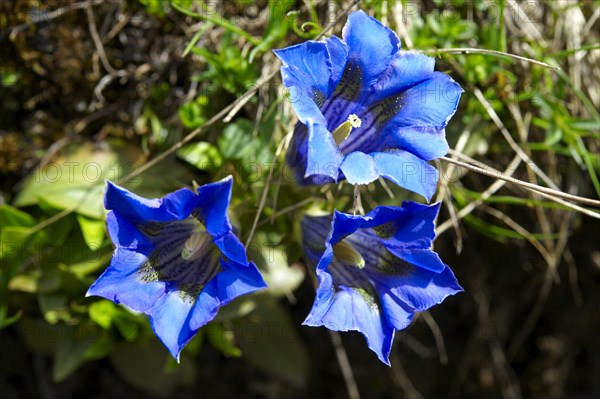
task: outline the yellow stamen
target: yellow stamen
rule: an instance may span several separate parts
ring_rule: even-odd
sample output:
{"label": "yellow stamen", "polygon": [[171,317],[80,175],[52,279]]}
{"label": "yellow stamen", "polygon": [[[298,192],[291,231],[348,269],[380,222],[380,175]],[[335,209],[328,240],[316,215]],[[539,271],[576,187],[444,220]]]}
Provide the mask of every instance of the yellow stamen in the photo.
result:
{"label": "yellow stamen", "polygon": [[350,243],[345,240],[343,240],[337,244],[333,247],[334,257],[341,262],[345,264],[355,266],[362,270],[365,266],[365,260],[357,250]]}
{"label": "yellow stamen", "polygon": [[335,142],[339,145],[348,137],[351,132],[353,128],[359,128],[362,124],[361,120],[356,114],[351,114],[346,121],[341,124],[334,130],[332,134]]}

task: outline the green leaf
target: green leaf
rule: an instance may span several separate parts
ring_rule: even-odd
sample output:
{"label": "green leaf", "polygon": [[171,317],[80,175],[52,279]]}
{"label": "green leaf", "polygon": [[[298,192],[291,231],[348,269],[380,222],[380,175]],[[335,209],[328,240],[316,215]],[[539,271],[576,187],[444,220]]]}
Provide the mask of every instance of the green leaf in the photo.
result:
{"label": "green leaf", "polygon": [[[260,53],[265,52],[272,49],[277,42],[285,37],[292,19],[287,16],[289,8],[294,5],[292,1],[286,1],[268,2],[269,11],[268,25],[263,39],[250,53],[248,57],[249,62],[253,62],[254,58]],[[316,36],[322,29],[319,25],[313,22],[309,22],[305,23],[311,28],[308,31],[311,38]],[[304,24],[301,29],[304,31]]]}
{"label": "green leaf", "polygon": [[220,322],[233,320],[244,316],[252,312],[256,307],[256,301],[252,295],[245,295],[235,299],[226,305],[220,308],[214,320]]}
{"label": "green leaf", "polygon": [[56,350],[55,360],[52,377],[54,382],[60,382],[68,377],[84,363],[87,358],[86,355],[101,333],[96,326],[89,322],[73,327],[69,327],[63,326],[62,332],[58,338],[58,344]]}
{"label": "green leaf", "polygon": [[104,220],[95,219],[91,218],[78,214],[77,216],[77,220],[81,229],[83,237],[88,248],[94,251],[101,247],[102,243],[105,239],[104,224]]}
{"label": "green leaf", "polygon": [[201,105],[202,99],[200,98],[197,100],[188,102],[183,104],[179,109],[178,113],[181,120],[184,125],[189,128],[194,129],[202,125],[206,120],[203,114],[203,109]]}
{"label": "green leaf", "polygon": [[253,313],[241,319],[237,328],[236,340],[244,355],[244,359],[256,367],[261,369],[296,386],[303,386],[307,382],[309,362],[306,348],[296,330],[296,325],[282,307],[274,301],[263,300]]}
{"label": "green leaf", "polygon": [[73,263],[67,265],[68,270],[78,278],[82,278],[87,275],[94,272],[103,266],[107,265],[112,257],[112,247],[106,245],[98,251],[92,252],[88,251],[86,257],[81,259],[77,258],[73,259]]}
{"label": "green leaf", "polygon": [[111,319],[121,334],[125,339],[126,341],[131,342],[135,340],[138,336],[140,331],[137,318],[126,310],[122,309]]}
{"label": "green leaf", "polygon": [[0,70],[0,87],[8,88],[17,85],[21,77],[21,73],[20,72],[16,72],[5,70]]}
{"label": "green leaf", "polygon": [[[37,233],[35,238],[30,237],[31,231],[31,227],[12,226],[8,226],[3,228],[0,235],[1,247],[0,258],[11,258],[20,255],[24,256],[31,255],[36,252],[41,248],[41,244],[47,242],[48,238],[44,232]],[[28,250],[31,246],[31,251]]]}
{"label": "green leaf", "polygon": [[20,330],[21,334],[28,349],[32,352],[48,355],[53,355],[56,351],[59,337],[63,336],[67,334],[67,327],[63,324],[50,324],[40,318],[33,318],[26,315],[17,324]]}
{"label": "green leaf", "polygon": [[93,218],[100,219],[104,216],[103,203],[104,180],[109,178],[114,180],[118,179],[118,167],[117,158],[114,152],[106,148],[96,148],[90,144],[83,144],[70,151],[66,151],[54,161],[37,170],[27,179],[15,201],[15,206],[20,207],[38,204],[40,198],[57,209],[69,209],[76,208],[77,213]]}
{"label": "green leaf", "polygon": [[4,304],[0,304],[0,330],[13,324],[17,322],[21,317],[23,313],[22,309],[12,316],[8,316],[8,305],[3,303]]}
{"label": "green leaf", "polygon": [[60,320],[69,320],[71,317],[66,306],[67,304],[67,298],[62,294],[41,294],[37,296],[40,309],[44,316],[47,322],[51,324],[56,324]]}
{"label": "green leaf", "polygon": [[200,170],[209,172],[213,172],[221,167],[223,161],[218,149],[208,142],[200,142],[187,145],[177,151],[177,156],[194,166]]}
{"label": "green leaf", "polygon": [[105,329],[110,328],[114,316],[117,312],[117,308],[112,301],[105,300],[101,300],[91,304],[88,309],[88,313],[90,317],[90,319]]}
{"label": "green leaf", "polygon": [[242,351],[234,345],[234,334],[230,331],[226,331],[221,324],[212,322],[205,327],[205,334],[212,346],[218,350],[224,355],[228,357],[239,357],[242,355]]}
{"label": "green leaf", "polygon": [[135,388],[155,397],[168,398],[173,396],[179,386],[192,386],[195,381],[196,371],[195,364],[188,359],[182,353],[182,360],[179,366],[168,373],[164,371],[165,363],[170,355],[159,341],[154,339],[149,344],[143,345],[136,343],[123,344],[115,347],[109,357],[111,364],[123,379]]}
{"label": "green leaf", "polygon": [[35,220],[32,216],[27,213],[17,209],[7,204],[2,204],[4,205],[0,205],[0,232],[5,227],[10,226],[31,227],[35,225]]}
{"label": "green leaf", "polygon": [[19,274],[15,276],[9,281],[8,286],[9,290],[15,291],[19,291],[29,293],[36,293],[38,290],[38,283],[40,272],[38,271],[33,271],[35,272]]}
{"label": "green leaf", "polygon": [[227,125],[218,140],[218,145],[222,155],[228,159],[242,159],[250,156],[252,149],[252,141],[253,123],[246,119],[239,118],[233,123]]}
{"label": "green leaf", "polygon": [[548,128],[546,138],[544,142],[544,146],[545,145],[550,149],[560,142],[563,136],[563,131],[555,126],[551,126],[553,127],[549,129]]}
{"label": "green leaf", "polygon": [[570,121],[568,122],[570,126],[574,129],[583,130],[594,132],[596,132],[600,131],[600,120],[588,120],[578,119],[580,120],[576,120]]}
{"label": "green leaf", "polygon": [[96,339],[91,346],[86,349],[84,353],[84,358],[88,360],[94,360],[101,359],[107,357],[111,353],[113,346],[113,340],[110,334],[106,331],[101,331],[99,339]]}
{"label": "green leaf", "polygon": [[41,275],[38,282],[38,292],[43,294],[47,293],[51,293],[58,290],[61,286],[61,273],[57,267],[53,264],[45,264],[41,270]]}

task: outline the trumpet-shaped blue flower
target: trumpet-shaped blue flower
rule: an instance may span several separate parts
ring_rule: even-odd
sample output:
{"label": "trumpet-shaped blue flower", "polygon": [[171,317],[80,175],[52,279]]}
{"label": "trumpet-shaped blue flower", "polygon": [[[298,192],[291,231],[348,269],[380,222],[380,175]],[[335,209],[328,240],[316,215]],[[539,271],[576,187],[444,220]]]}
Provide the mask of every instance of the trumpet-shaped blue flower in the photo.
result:
{"label": "trumpet-shaped blue flower", "polygon": [[154,331],[175,358],[179,360],[179,353],[200,328],[215,317],[219,308],[237,297],[266,287],[257,267],[247,260],[245,249],[233,232],[227,214],[227,210],[231,197],[232,177],[202,186],[195,192],[188,189],[182,189],[158,199],[145,199],[107,181],[105,206],[110,212],[106,215],[109,234],[116,247],[111,264],[89,289],[87,295],[97,295],[125,305],[131,309],[148,315]]}
{"label": "trumpet-shaped blue flower", "polygon": [[438,177],[437,170],[426,162],[447,154],[448,146],[445,137],[445,127],[456,110],[462,88],[447,75],[434,71],[434,59],[421,54],[400,50],[400,41],[395,33],[362,11],[358,11],[349,15],[347,23],[343,30],[343,41],[335,36],[319,41],[311,41],[275,51],[284,64],[281,70],[284,84],[290,92],[290,100],[299,120],[287,158],[300,184],[325,184],[345,178],[350,184],[368,184],[381,176],[428,199],[435,193]]}
{"label": "trumpet-shaped blue flower", "polygon": [[334,216],[305,217],[302,221],[303,248],[309,262],[316,265],[316,272],[319,282],[313,307],[303,324],[311,326],[323,326],[336,331],[359,330],[365,337],[369,348],[376,353],[380,360],[389,365],[389,355],[395,331],[407,328],[416,312],[422,311],[442,302],[446,297],[462,290],[451,270],[431,248],[434,237],[434,221],[439,209],[439,204],[428,206],[412,202],[404,202],[402,207],[377,207],[365,216],[355,216],[335,211]]}

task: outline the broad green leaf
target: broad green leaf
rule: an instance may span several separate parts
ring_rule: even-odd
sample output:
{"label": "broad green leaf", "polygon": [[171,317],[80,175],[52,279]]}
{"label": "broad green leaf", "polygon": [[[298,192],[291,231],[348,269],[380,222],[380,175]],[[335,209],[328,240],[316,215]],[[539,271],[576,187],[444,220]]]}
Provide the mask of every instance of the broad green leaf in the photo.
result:
{"label": "broad green leaf", "polygon": [[306,348],[296,330],[297,326],[291,319],[285,310],[277,302],[264,300],[251,314],[239,320],[237,330],[236,341],[244,354],[243,358],[254,366],[263,370],[296,386],[303,386],[307,381],[309,362]]}
{"label": "broad green leaf", "polygon": [[79,278],[81,278],[107,265],[112,257],[112,247],[107,245],[98,251],[93,252],[89,251],[89,256],[84,259],[74,259],[74,263],[67,265],[69,271]]}
{"label": "broad green leaf", "polygon": [[239,357],[243,354],[239,348],[235,346],[233,332],[225,330],[221,324],[213,322],[204,327],[204,333],[211,345],[218,350],[224,355],[228,357]]}
{"label": "broad green leaf", "polygon": [[38,295],[38,302],[42,313],[47,322],[51,324],[55,324],[60,320],[69,320],[71,317],[67,308],[67,298],[63,294],[57,293],[59,294],[42,294]]}
{"label": "broad green leaf", "polygon": [[15,291],[19,291],[29,293],[36,293],[38,290],[38,284],[40,273],[39,271],[33,271],[35,272],[19,274],[15,276],[9,281],[8,286],[9,290]]}
{"label": "broad green leaf", "polygon": [[68,335],[68,327],[63,324],[49,324],[44,319],[25,316],[17,323],[25,343],[30,351],[46,355],[53,355],[56,351],[58,342],[61,336],[65,336]]}
{"label": "broad green leaf", "polygon": [[252,312],[256,307],[256,303],[255,299],[253,295],[245,295],[235,299],[226,305],[220,308],[219,311],[213,321],[228,321],[242,317]]}
{"label": "broad green leaf", "polygon": [[90,317],[90,319],[105,329],[110,328],[114,316],[117,312],[117,308],[112,301],[105,300],[101,300],[91,304],[88,309],[88,313]]}
{"label": "broad green leaf", "polygon": [[[61,284],[61,292],[71,298],[83,298],[89,287],[95,279],[92,277],[83,278],[73,273],[69,267],[70,266],[60,263],[56,266],[60,274]],[[86,305],[80,312],[87,312],[87,307]],[[75,303],[71,303],[71,307],[75,306]]]}
{"label": "broad green leaf", "polygon": [[34,172],[27,180],[15,201],[15,206],[20,207],[38,204],[40,197],[48,203],[58,209],[71,209],[75,208],[77,213],[93,218],[100,219],[104,216],[103,204],[104,179],[117,179],[119,169],[116,154],[108,148],[104,147],[96,148],[90,144],[84,144],[63,152],[57,159]]}
{"label": "broad green leaf", "polygon": [[43,232],[38,232],[33,238],[31,235],[31,227],[12,226],[8,226],[3,228],[0,234],[0,259],[9,258],[9,259],[19,257],[22,259],[31,256],[39,254],[39,251],[48,240],[48,236]]}
{"label": "broad green leaf", "polygon": [[7,88],[17,85],[21,77],[21,73],[2,69],[4,70],[0,70],[0,87]]}
{"label": "broad green leaf", "polygon": [[206,120],[203,114],[203,109],[201,103],[201,99],[198,100],[190,101],[180,106],[178,113],[181,120],[184,125],[189,128],[194,129],[202,125]]}
{"label": "broad green leaf", "polygon": [[0,232],[5,227],[9,226],[30,227],[35,226],[35,219],[29,214],[11,206],[7,204],[2,204],[4,205],[0,205]]}
{"label": "broad green leaf", "polygon": [[40,277],[38,283],[38,292],[43,294],[47,293],[51,293],[58,290],[61,286],[61,273],[55,264],[45,264],[42,268]]}
{"label": "broad green leaf", "polygon": [[101,247],[102,243],[105,238],[104,225],[104,221],[102,220],[90,218],[83,215],[77,215],[77,220],[82,232],[83,237],[89,249],[94,251]]}
{"label": "broad green leaf", "polygon": [[170,355],[158,340],[153,339],[149,344],[144,345],[137,343],[131,343],[115,346],[109,357],[110,362],[122,378],[135,388],[155,397],[167,398],[174,397],[178,386],[191,386],[195,381],[196,371],[195,364],[182,354],[182,360],[179,367],[167,373],[164,369],[165,363]]}
{"label": "broad green leaf", "polygon": [[177,151],[177,156],[202,171],[213,172],[221,167],[223,161],[218,149],[208,142],[200,142],[187,145]]}
{"label": "broad green leaf", "polygon": [[253,123],[246,119],[239,118],[233,123],[227,125],[218,140],[218,145],[223,156],[228,159],[241,159],[248,158],[252,150],[252,141]]}
{"label": "broad green leaf", "polygon": [[92,323],[87,322],[73,327],[69,327],[63,326],[62,333],[58,338],[58,344],[56,349],[55,360],[52,377],[54,382],[60,382],[68,377],[87,360],[86,354],[99,337],[102,332]]}
{"label": "broad green leaf", "polygon": [[102,331],[98,334],[100,335],[98,339],[95,339],[91,346],[86,349],[84,353],[84,358],[88,360],[94,360],[101,359],[106,357],[110,354],[113,347],[114,342],[112,338],[110,333],[106,331]]}
{"label": "broad green leaf", "polygon": [[120,309],[113,317],[112,321],[126,341],[131,342],[135,340],[138,336],[140,329],[137,318],[126,310]]}

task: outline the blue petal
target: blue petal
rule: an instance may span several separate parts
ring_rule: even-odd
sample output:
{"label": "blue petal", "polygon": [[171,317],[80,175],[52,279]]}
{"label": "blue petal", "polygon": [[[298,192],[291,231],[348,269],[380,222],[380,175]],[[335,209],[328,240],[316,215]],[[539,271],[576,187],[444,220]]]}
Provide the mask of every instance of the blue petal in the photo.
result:
{"label": "blue petal", "polygon": [[374,102],[402,92],[432,77],[435,64],[435,59],[419,53],[406,51],[399,51],[391,61],[387,69],[372,89],[372,93],[367,102]]}
{"label": "blue petal", "polygon": [[[397,218],[402,216],[405,212],[403,207],[387,206],[378,206],[373,209],[364,216],[365,224],[361,227],[367,228],[371,228],[391,221],[395,221]],[[403,202],[407,203],[408,201]]]}
{"label": "blue petal", "polygon": [[332,36],[324,40],[329,53],[331,66],[331,75],[329,83],[329,89],[327,95],[329,96],[333,91],[339,82],[342,76],[348,56],[349,48],[343,41],[336,36]]}
{"label": "blue petal", "polygon": [[218,295],[221,305],[225,305],[237,297],[266,288],[267,286],[262,277],[255,264],[251,262],[246,265],[242,265],[221,259],[222,270],[216,276],[218,288]]}
{"label": "blue petal", "polygon": [[445,270],[446,266],[435,252],[429,249],[416,248],[412,248],[404,246],[392,245],[389,244],[385,246],[387,250],[399,258],[404,260],[412,264],[436,273],[439,273]]}
{"label": "blue petal", "polygon": [[305,178],[307,162],[308,140],[308,128],[303,123],[299,122],[295,125],[291,143],[286,154],[286,160],[287,166],[289,166],[293,173],[293,176],[286,176],[291,180],[295,179],[299,185],[314,184]]}
{"label": "blue petal", "polygon": [[369,16],[362,11],[357,11],[352,13],[348,16],[348,20],[343,30],[343,37],[350,50],[348,56],[348,58],[359,64],[363,74],[363,82],[365,89],[376,83],[380,76],[387,68],[394,55],[397,53],[400,47],[400,41],[395,33],[375,19]]}
{"label": "blue petal", "polygon": [[[107,226],[110,238],[115,244],[117,246],[123,247],[131,249],[151,248],[153,243],[143,234],[139,232],[136,227],[131,224],[128,219],[113,211],[109,211],[106,217]],[[150,251],[144,251],[148,253]]]}
{"label": "blue petal", "polygon": [[332,135],[325,126],[309,120],[307,126],[309,131],[308,142],[308,151],[306,172],[304,177],[308,178],[312,176],[318,176],[333,182],[337,181],[339,173],[339,167],[343,160],[343,156],[334,141]]}
{"label": "blue petal", "polygon": [[302,245],[303,251],[310,267],[315,268],[323,254],[325,250],[325,242],[331,230],[332,217],[331,215],[321,216],[313,216],[305,215],[301,221],[302,241]]}
{"label": "blue petal", "polygon": [[326,270],[333,260],[333,249],[328,244],[317,266],[316,272],[319,282],[312,308],[309,314],[303,324],[307,325],[316,326],[325,315],[330,307],[333,300],[334,292],[333,279],[330,273]]}
{"label": "blue petal", "polygon": [[240,264],[247,264],[248,262],[245,248],[239,240],[233,233],[230,232],[214,240],[214,243],[225,256],[230,259]]}
{"label": "blue petal", "polygon": [[372,154],[379,174],[400,186],[423,196],[429,201],[435,192],[437,187],[438,177],[437,169],[418,157],[408,152],[402,151],[397,151],[386,153],[376,153]]}
{"label": "blue petal", "polygon": [[374,159],[370,156],[359,151],[355,151],[347,155],[340,166],[340,169],[349,183],[354,185],[359,184],[368,184],[378,179],[379,175]]}
{"label": "blue petal", "polygon": [[383,131],[381,141],[379,147],[384,149],[391,148],[395,148],[407,151],[427,161],[439,158],[446,155],[450,149],[446,139],[444,128],[432,126],[423,126],[399,127],[392,121]]}
{"label": "blue petal", "polygon": [[154,305],[149,315],[152,328],[155,333],[167,348],[173,357],[179,362],[179,355],[184,346],[191,340],[196,333],[198,329],[191,329],[189,319],[191,310],[195,302],[187,298],[178,290],[171,290]]}
{"label": "blue petal", "polygon": [[397,330],[402,330],[408,327],[412,321],[415,313],[412,309],[401,301],[384,286],[378,286],[378,293],[382,308],[388,323]]}
{"label": "blue petal", "polygon": [[227,210],[231,199],[231,192],[233,180],[232,176],[228,176],[220,181],[213,183],[204,185],[198,188],[198,204],[199,218],[206,228],[209,233],[215,237],[217,237],[230,231],[231,227],[227,214]]}
{"label": "blue petal", "polygon": [[305,320],[303,324],[314,326],[324,326],[332,330],[345,332],[350,330],[361,332],[366,339],[369,348],[376,353],[379,359],[384,363],[389,365],[389,356],[394,334],[394,329],[388,323],[384,315],[380,310],[379,305],[367,302],[363,296],[354,289],[346,287],[340,287],[340,290],[335,293],[332,303],[320,320],[313,318]]}
{"label": "blue petal", "polygon": [[329,80],[331,75],[331,66],[330,55],[326,43],[317,41],[307,41],[303,43],[282,49],[273,50],[277,57],[282,61],[284,70],[296,80],[304,84],[304,87],[318,90],[324,94],[328,93]]}
{"label": "blue petal", "polygon": [[403,105],[395,116],[388,124],[382,132],[382,145],[406,150],[426,160],[431,160],[447,154],[448,148],[444,128],[457,109],[462,89],[451,77],[439,72],[434,72],[429,79],[409,89],[401,95]]}
{"label": "blue petal", "polygon": [[363,227],[368,228],[373,228],[386,223],[393,223],[393,230],[391,236],[386,238],[386,242],[395,242],[409,244],[414,247],[429,249],[435,237],[435,220],[439,211],[441,203],[439,202],[432,205],[426,205],[411,201],[403,201],[402,207],[380,206],[375,208],[364,217],[368,220]]}
{"label": "blue petal", "polygon": [[137,195],[109,181],[106,182],[105,205],[106,209],[115,211],[131,220],[134,224],[141,221],[154,221],[163,222],[175,220],[181,220],[189,216],[196,205],[195,200],[195,193],[187,188],[181,189],[169,194],[162,198],[156,199],[147,199]]}
{"label": "blue petal", "polygon": [[318,122],[325,125],[326,121],[319,108],[329,93],[329,83],[332,69],[327,45],[323,42],[307,41],[307,42],[275,51],[276,55],[281,59],[284,65],[281,69],[283,83],[290,93],[290,101],[301,122],[306,123],[310,117]]}
{"label": "blue petal", "polygon": [[348,214],[335,210],[332,228],[331,236],[328,240],[328,244],[335,245],[347,236],[355,232],[365,224],[368,218],[360,215],[354,215]]}
{"label": "blue petal", "polygon": [[189,324],[191,329],[195,330],[205,325],[209,322],[214,319],[221,305],[221,302],[218,295],[218,285],[217,280],[215,277],[206,285],[198,297],[192,311]]}
{"label": "blue petal", "polygon": [[376,286],[378,291],[385,290],[395,302],[403,304],[413,311],[422,311],[442,302],[447,297],[463,291],[449,267],[446,266],[443,272],[439,273],[432,272],[419,267],[414,267],[408,275],[395,275],[379,276]]}
{"label": "blue petal", "polygon": [[164,295],[166,283],[159,281],[155,281],[145,282],[141,280],[143,275],[137,272],[141,266],[147,262],[148,258],[142,254],[122,248],[117,248],[110,265],[92,285],[88,290],[86,296],[100,296],[113,301],[118,304],[122,303],[132,310],[145,313],[149,311],[158,299]]}
{"label": "blue petal", "polygon": [[406,91],[403,96],[404,102],[404,106],[398,114],[397,123],[398,127],[425,126],[433,126],[441,128],[445,127],[448,121],[455,112],[463,89],[449,76],[440,72],[434,72],[430,78]]}

